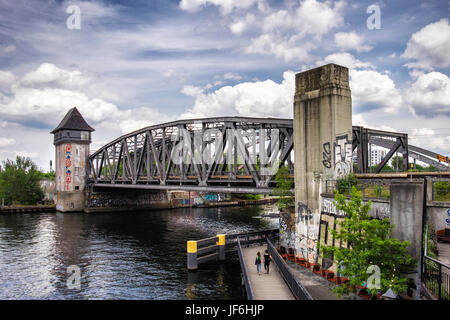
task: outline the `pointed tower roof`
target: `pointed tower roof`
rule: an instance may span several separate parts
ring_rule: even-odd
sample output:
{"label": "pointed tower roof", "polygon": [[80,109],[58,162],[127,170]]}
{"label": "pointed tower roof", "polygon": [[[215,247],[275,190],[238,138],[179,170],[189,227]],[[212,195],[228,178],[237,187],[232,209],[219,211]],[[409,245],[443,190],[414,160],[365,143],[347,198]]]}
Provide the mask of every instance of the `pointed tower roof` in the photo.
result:
{"label": "pointed tower roof", "polygon": [[76,107],[75,107],[71,109],[70,109],[58,126],[51,132],[53,134],[60,130],[66,129],[67,130],[71,130],[88,131],[90,132],[95,131],[84,119],[83,117]]}

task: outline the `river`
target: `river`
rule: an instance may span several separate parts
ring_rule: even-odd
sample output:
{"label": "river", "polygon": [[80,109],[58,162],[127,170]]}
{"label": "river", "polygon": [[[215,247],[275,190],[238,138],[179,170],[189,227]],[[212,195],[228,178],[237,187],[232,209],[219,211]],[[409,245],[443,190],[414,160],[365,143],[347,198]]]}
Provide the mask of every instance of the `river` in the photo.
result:
{"label": "river", "polygon": [[[188,272],[186,266],[186,242],[229,232],[240,232],[278,228],[278,219],[258,218],[263,209],[259,207],[223,207],[219,208],[191,208],[167,210],[86,214],[80,213],[0,214],[0,299],[140,299],[165,300],[244,299],[241,284],[239,260],[235,252],[227,253],[226,262],[212,262],[200,265],[197,273]],[[73,282],[69,282],[68,266],[76,266],[80,273],[80,286],[73,288]]]}

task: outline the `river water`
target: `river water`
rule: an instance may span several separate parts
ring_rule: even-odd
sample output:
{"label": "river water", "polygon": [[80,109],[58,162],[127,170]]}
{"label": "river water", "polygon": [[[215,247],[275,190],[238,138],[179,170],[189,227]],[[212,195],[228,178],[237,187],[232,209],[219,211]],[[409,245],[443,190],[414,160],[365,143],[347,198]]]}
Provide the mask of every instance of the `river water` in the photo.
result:
{"label": "river water", "polygon": [[[223,207],[219,208],[193,208],[140,212],[83,214],[79,213],[16,214],[0,215],[0,299],[141,299],[168,300],[191,299],[195,300],[212,299],[244,299],[241,284],[239,259],[236,252],[227,253],[226,262],[212,262],[200,265],[197,273],[188,272],[186,265],[186,242],[216,235],[220,233],[239,232],[278,228],[278,219],[257,218],[264,210],[260,207]],[[80,272],[80,288],[74,288],[68,266],[76,266]]]}

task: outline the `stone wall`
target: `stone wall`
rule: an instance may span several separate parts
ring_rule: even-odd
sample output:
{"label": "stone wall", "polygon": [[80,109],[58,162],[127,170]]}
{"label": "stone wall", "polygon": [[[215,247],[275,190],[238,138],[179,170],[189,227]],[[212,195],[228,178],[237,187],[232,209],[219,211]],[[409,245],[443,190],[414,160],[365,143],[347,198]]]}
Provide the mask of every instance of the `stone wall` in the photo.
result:
{"label": "stone wall", "polygon": [[124,211],[133,210],[142,210],[157,209],[170,208],[171,206],[169,201],[167,191],[162,191],[132,190],[113,190],[110,189],[106,190],[88,190],[86,193],[85,209],[84,211],[89,213],[94,212]]}

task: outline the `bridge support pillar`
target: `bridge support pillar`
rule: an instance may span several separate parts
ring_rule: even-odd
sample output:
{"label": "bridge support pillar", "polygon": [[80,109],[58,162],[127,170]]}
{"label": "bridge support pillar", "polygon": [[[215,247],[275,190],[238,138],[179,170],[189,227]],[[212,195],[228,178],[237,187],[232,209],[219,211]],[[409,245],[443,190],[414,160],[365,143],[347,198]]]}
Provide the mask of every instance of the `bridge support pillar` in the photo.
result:
{"label": "bridge support pillar", "polygon": [[296,74],[296,88],[294,102],[294,120],[295,188],[296,215],[295,230],[295,248],[298,254],[312,262],[317,259],[317,246],[320,220],[320,194],[325,190],[326,180],[333,180],[348,174],[352,171],[352,111],[351,94],[349,86],[349,73],[347,68],[334,64],[330,64]]}

